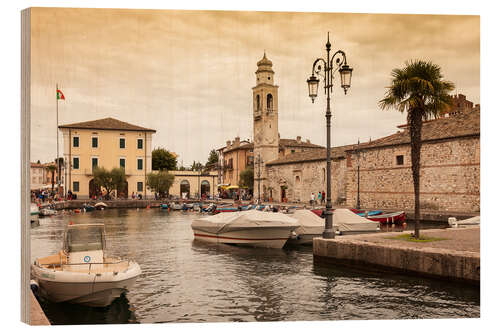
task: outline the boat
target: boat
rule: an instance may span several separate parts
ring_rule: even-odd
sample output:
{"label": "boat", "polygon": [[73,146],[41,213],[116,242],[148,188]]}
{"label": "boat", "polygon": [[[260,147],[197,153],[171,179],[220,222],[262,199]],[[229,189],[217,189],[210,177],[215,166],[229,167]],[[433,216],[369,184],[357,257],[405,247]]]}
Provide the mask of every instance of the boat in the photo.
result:
{"label": "boat", "polygon": [[248,210],[246,211],[231,212],[224,214],[218,214],[194,220],[191,225],[195,239],[215,243],[222,243],[255,247],[274,248],[282,248],[292,233],[299,225],[296,219],[292,218],[281,213],[262,212],[257,210]]}
{"label": "boat", "polygon": [[406,220],[406,214],[403,210],[398,212],[390,213],[370,216],[370,215],[367,217],[369,220],[378,222],[382,224],[403,224]]}
{"label": "boat", "polygon": [[103,202],[99,202],[94,205],[95,209],[99,210],[103,210],[109,206],[105,203]]}
{"label": "boat", "polygon": [[455,228],[461,227],[478,226],[480,225],[480,216],[476,216],[471,218],[462,220],[458,220],[454,217],[450,217],[448,220],[450,227]]}
{"label": "boat", "polygon": [[169,207],[169,205],[164,203],[163,202],[160,206],[161,209],[168,209]]}
{"label": "boat", "polygon": [[31,203],[30,208],[30,223],[37,223],[39,220],[39,215],[40,213],[38,205],[34,203]]}
{"label": "boat", "polygon": [[33,276],[39,287],[41,296],[55,303],[68,302],[94,307],[106,307],[116,298],[130,289],[141,272],[140,266],[135,261],[107,257],[105,251],[106,242],[104,224],[69,224],[64,232],[63,247],[59,252],[53,255],[36,259],[31,267]]}
{"label": "boat", "polygon": [[215,213],[219,213],[236,212],[239,210],[238,207],[233,207],[229,206],[231,207],[216,207],[215,212]]}
{"label": "boat", "polygon": [[310,210],[304,209],[300,209],[302,210],[297,210],[292,213],[291,217],[296,219],[300,225],[298,228],[294,230],[295,235],[292,235],[288,241],[287,240],[287,245],[308,245],[312,243],[314,237],[321,237],[323,232],[325,228],[325,220],[321,218],[315,213]]}
{"label": "boat", "polygon": [[360,216],[348,209],[334,209],[332,218],[333,226],[336,233],[340,235],[356,234],[365,233],[371,233],[380,231],[380,222],[371,221],[370,219]]}
{"label": "boat", "polygon": [[368,217],[377,215],[381,215],[383,212],[380,210],[374,210],[370,211],[360,211],[354,212],[358,215],[364,217]]}
{"label": "boat", "polygon": [[56,215],[57,213],[58,212],[54,209],[46,207],[47,208],[44,208],[40,209],[39,214],[39,216],[44,216],[42,217]]}
{"label": "boat", "polygon": [[176,202],[177,203],[170,203],[169,206],[170,206],[172,210],[181,210],[183,206],[180,204]]}
{"label": "boat", "polygon": [[91,204],[86,203],[83,205],[83,209],[81,209],[85,212],[87,212],[94,211],[96,209],[94,205],[93,207]]}

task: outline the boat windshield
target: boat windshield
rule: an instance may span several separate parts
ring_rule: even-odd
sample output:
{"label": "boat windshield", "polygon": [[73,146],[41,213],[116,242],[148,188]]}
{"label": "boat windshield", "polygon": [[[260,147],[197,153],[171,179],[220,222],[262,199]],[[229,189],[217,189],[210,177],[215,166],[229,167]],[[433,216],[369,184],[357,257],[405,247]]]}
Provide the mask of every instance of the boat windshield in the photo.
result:
{"label": "boat windshield", "polygon": [[67,229],[64,242],[64,249],[68,252],[80,252],[87,251],[104,250],[105,244],[104,227],[100,225],[79,225]]}

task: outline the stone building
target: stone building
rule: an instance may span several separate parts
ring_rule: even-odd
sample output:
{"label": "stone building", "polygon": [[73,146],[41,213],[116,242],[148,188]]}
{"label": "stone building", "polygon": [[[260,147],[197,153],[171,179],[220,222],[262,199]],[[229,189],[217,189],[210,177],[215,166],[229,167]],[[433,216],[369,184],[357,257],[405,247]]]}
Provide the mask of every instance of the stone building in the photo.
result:
{"label": "stone building", "polygon": [[169,190],[169,194],[176,197],[188,199],[191,198],[197,198],[204,195],[206,197],[214,197],[217,192],[217,177],[218,175],[216,171],[206,172],[173,170],[175,171],[168,171],[175,176],[173,185]]}
{"label": "stone building", "polygon": [[[480,112],[478,107],[456,113],[452,116],[424,122],[422,130],[421,169],[420,188],[422,210],[438,210],[462,212],[478,212],[480,208]],[[357,198],[357,157],[359,152],[360,174],[360,196],[361,206],[369,208],[410,209],[414,208],[414,198],[409,132],[405,125],[403,130],[389,136],[361,144],[358,150],[354,147],[346,152],[346,180],[347,206],[355,206]]]}

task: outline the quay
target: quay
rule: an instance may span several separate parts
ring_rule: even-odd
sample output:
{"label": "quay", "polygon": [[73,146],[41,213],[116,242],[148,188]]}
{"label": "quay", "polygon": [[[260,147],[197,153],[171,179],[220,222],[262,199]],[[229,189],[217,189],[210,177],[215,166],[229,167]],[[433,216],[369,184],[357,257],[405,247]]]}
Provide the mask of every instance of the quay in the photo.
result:
{"label": "quay", "polygon": [[342,236],[332,239],[314,238],[313,243],[314,262],[320,265],[341,265],[355,267],[361,267],[365,270],[388,271],[461,282],[479,286],[480,282],[480,227],[470,227],[466,228],[454,228],[421,230],[421,235],[442,239],[428,242],[415,242],[391,238],[411,233],[413,231]]}
{"label": "quay", "polygon": [[50,325],[50,323],[32,291],[30,290],[31,299],[30,304],[30,317],[29,324],[32,325]]}

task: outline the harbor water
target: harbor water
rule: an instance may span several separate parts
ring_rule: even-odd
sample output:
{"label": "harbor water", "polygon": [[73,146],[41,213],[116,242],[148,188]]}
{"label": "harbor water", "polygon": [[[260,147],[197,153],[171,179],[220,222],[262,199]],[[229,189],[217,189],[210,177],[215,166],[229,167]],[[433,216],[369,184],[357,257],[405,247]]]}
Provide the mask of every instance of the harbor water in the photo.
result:
{"label": "harbor water", "polygon": [[108,254],[137,261],[143,270],[132,290],[105,308],[92,308],[68,304],[56,304],[41,300],[41,305],[52,324],[154,323],[163,322],[215,322],[260,321],[335,320],[436,318],[478,318],[480,314],[479,288],[447,282],[392,274],[367,272],[341,267],[326,267],[313,264],[312,247],[276,249],[247,248],[203,243],[195,240],[190,226],[192,220],[200,216],[196,213],[169,212],[159,209],[112,209],[71,215],[67,214],[40,219],[40,225],[31,228],[31,262],[36,258],[52,254],[60,250],[64,228],[69,223],[105,223]]}

